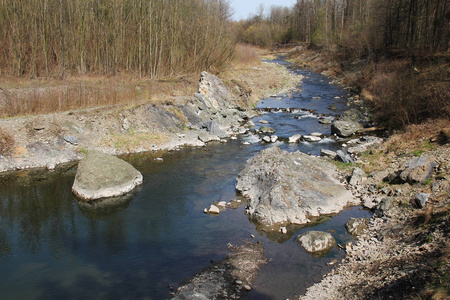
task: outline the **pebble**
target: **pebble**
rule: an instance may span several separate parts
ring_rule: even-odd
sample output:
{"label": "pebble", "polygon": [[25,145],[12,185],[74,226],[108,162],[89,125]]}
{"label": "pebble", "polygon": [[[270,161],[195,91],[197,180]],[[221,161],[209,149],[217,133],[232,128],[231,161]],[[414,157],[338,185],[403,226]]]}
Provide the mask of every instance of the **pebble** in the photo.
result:
{"label": "pebble", "polygon": [[252,290],[251,286],[247,285],[242,286],[248,291]]}

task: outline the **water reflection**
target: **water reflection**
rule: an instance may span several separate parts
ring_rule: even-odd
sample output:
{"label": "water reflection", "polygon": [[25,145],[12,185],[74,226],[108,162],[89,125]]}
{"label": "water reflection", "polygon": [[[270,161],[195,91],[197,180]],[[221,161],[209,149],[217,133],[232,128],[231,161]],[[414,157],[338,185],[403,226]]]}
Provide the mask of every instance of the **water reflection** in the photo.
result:
{"label": "water reflection", "polygon": [[[120,199],[119,204],[109,205],[99,202],[88,204],[77,202],[71,191],[76,169],[67,165],[59,172],[33,170],[0,177],[0,285],[3,299],[93,299],[116,299],[129,298],[164,299],[169,297],[168,284],[175,285],[209,264],[210,259],[221,260],[227,253],[227,243],[240,244],[252,235],[262,242],[272,262],[264,266],[255,284],[255,289],[250,295],[272,298],[288,298],[321,275],[327,269],[326,262],[344,255],[336,248],[323,258],[313,259],[298,246],[294,238],[306,228],[289,227],[287,235],[266,232],[248,220],[243,206],[228,210],[215,217],[203,213],[203,209],[216,201],[229,201],[236,197],[235,176],[244,168],[246,160],[261,150],[274,145],[262,143],[258,138],[247,136],[254,142],[250,145],[241,145],[242,140],[230,141],[226,144],[212,143],[201,149],[184,149],[171,153],[140,154],[124,157],[144,174],[144,183],[135,193]],[[296,119],[293,115],[283,113],[269,114],[263,118],[270,118],[281,134],[286,137],[292,133],[310,133],[320,127],[316,117]],[[333,140],[322,144],[305,143],[291,144],[282,142],[275,144],[285,150],[317,153],[321,148],[336,148],[340,145]],[[335,236],[343,242],[348,238],[343,228],[346,219],[362,212],[353,210],[344,216],[338,216],[316,226],[336,230]],[[320,101],[305,100],[305,93],[293,99],[302,105],[318,105]],[[330,89],[333,95],[343,91],[334,86],[324,85],[321,89]],[[317,106],[316,113],[328,113],[325,107]],[[154,157],[163,157],[163,162],[155,162]],[[342,100],[338,105],[338,112],[344,105]],[[307,93],[307,85],[302,88]]]}

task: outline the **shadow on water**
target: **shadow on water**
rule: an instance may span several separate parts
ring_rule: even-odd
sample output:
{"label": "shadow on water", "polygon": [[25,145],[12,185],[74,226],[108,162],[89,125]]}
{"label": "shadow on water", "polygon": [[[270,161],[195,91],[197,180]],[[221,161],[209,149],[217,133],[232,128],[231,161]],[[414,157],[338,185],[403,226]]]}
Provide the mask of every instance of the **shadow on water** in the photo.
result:
{"label": "shadow on water", "polygon": [[[290,298],[317,280],[330,268],[326,263],[343,257],[344,253],[336,247],[324,257],[314,258],[301,249],[295,240],[296,236],[310,229],[303,227],[289,227],[289,234],[267,233],[251,222],[244,212],[244,205],[226,211],[215,217],[203,213],[203,209],[216,201],[229,201],[237,197],[235,189],[235,177],[244,167],[247,160],[261,150],[276,145],[285,150],[318,153],[321,148],[339,148],[339,142],[329,139],[319,144],[307,143],[289,144],[284,142],[265,144],[256,136],[249,134],[224,144],[212,143],[201,149],[187,148],[171,153],[140,154],[124,157],[144,175],[144,182],[140,188],[114,205],[89,204],[78,202],[71,191],[76,169],[73,164],[55,172],[30,170],[0,177],[0,282],[3,299],[125,299],[165,299],[169,297],[168,285],[176,285],[210,264],[210,260],[220,260],[228,254],[228,243],[240,245],[252,235],[264,245],[270,263],[263,266],[249,294],[249,299],[273,299]],[[306,93],[314,94],[305,82],[301,91],[290,99],[265,101],[261,105],[276,101],[281,105],[287,101],[315,111],[311,115],[295,118],[296,114],[278,113],[267,113],[260,118],[268,118],[280,136],[322,130],[325,135],[330,128],[319,125],[317,114],[328,114],[327,105],[330,98],[338,102],[338,112],[343,98],[335,99],[342,90],[332,85],[321,86],[321,99],[307,99]],[[340,244],[352,239],[345,231],[343,224],[351,217],[366,217],[370,213],[354,208],[333,217],[325,217],[320,224],[315,224],[315,229],[331,231]],[[163,157],[163,162],[155,161],[154,157]],[[250,141],[251,145],[242,145],[242,141]],[[331,96],[324,95],[329,88]],[[313,74],[308,77],[316,80]]]}

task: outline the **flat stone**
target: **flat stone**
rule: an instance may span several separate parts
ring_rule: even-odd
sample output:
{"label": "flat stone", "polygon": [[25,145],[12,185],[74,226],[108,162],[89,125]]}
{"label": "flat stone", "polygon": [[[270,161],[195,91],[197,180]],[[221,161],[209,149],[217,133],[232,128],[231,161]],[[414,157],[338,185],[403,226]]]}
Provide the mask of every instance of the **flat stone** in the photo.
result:
{"label": "flat stone", "polygon": [[321,137],[308,135],[304,135],[303,137],[302,135],[303,140],[304,140],[308,142],[318,142],[322,140]]}
{"label": "flat stone", "polygon": [[333,158],[334,160],[337,155],[337,153],[333,151],[325,149],[321,149],[321,156]]}

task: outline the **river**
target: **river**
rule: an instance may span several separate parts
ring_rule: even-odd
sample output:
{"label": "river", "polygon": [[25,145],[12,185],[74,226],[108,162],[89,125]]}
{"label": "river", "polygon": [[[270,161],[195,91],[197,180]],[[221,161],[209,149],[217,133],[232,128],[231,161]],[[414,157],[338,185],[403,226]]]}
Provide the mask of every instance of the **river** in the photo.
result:
{"label": "river", "polygon": [[[237,197],[235,190],[236,175],[243,169],[247,159],[266,147],[276,146],[289,151],[301,150],[318,156],[321,148],[336,150],[341,147],[341,142],[333,138],[325,138],[321,142],[288,144],[284,141],[266,145],[250,132],[226,143],[209,143],[205,148],[184,148],[176,152],[133,155],[124,157],[144,175],[144,183],[135,193],[113,208],[89,209],[77,202],[70,191],[77,167],[68,165],[63,171],[49,172],[42,170],[21,171],[0,178],[0,290],[2,299],[169,299],[169,285],[175,286],[215,260],[223,259],[228,254],[228,244],[239,245],[253,236],[263,243],[268,261],[261,269],[249,294],[250,299],[290,299],[318,280],[330,269],[329,262],[344,257],[344,252],[336,247],[324,257],[315,258],[303,251],[295,240],[298,235],[312,228],[299,228],[285,236],[265,234],[244,213],[244,205],[215,216],[204,214],[203,210],[215,201],[229,201]],[[327,78],[308,70],[292,70],[305,76],[301,90],[291,95],[280,95],[260,101],[256,108],[262,110],[273,109],[253,120],[257,128],[261,119],[267,120],[278,136],[285,139],[296,133],[305,134],[320,132],[330,135],[330,126],[319,123],[319,117],[332,118],[346,110],[346,92],[338,86],[331,84]],[[345,232],[344,225],[350,217],[367,217],[369,213],[357,207],[345,210],[339,215],[326,217],[313,229],[331,231],[340,244],[353,239]],[[291,108],[290,113],[272,108]],[[331,104],[336,105],[336,110],[328,110]],[[162,156],[163,162],[153,159]],[[242,145],[247,140],[251,145]]]}

